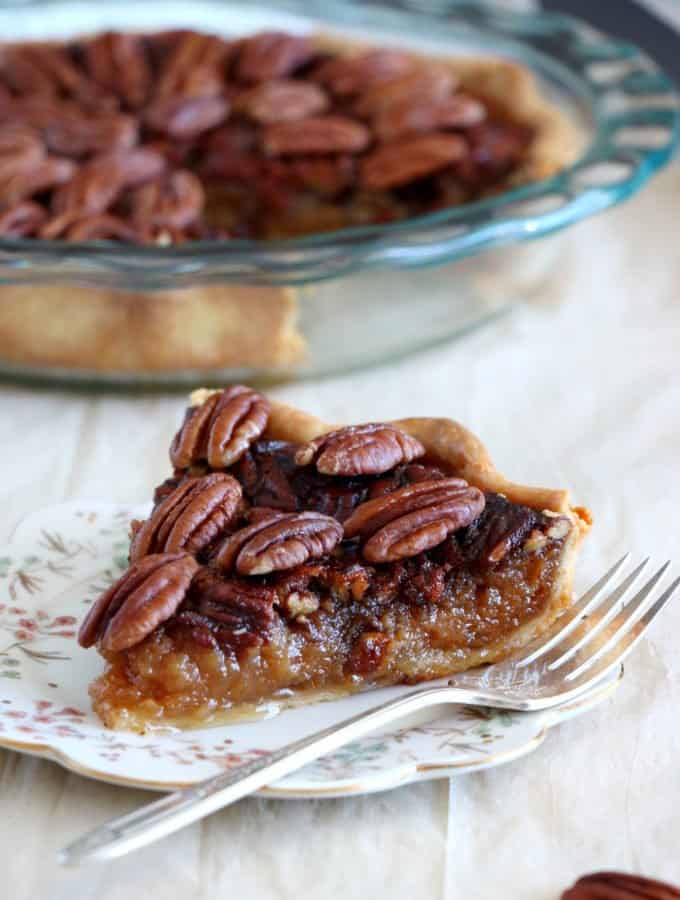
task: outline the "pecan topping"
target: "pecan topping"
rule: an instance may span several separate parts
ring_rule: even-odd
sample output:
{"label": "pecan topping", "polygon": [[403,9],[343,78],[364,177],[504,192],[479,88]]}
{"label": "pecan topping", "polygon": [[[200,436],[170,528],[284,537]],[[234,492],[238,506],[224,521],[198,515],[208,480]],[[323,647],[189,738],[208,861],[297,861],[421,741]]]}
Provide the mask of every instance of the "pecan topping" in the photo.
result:
{"label": "pecan topping", "polygon": [[11,237],[23,237],[36,234],[47,218],[47,214],[43,207],[33,202],[22,202],[0,213],[0,235]]}
{"label": "pecan topping", "polygon": [[263,432],[267,424],[270,407],[269,401],[262,395],[244,386],[236,385],[211,395],[203,404],[188,409],[183,423],[172,442],[170,450],[170,458],[174,468],[185,469],[206,459],[211,468],[226,468],[238,460],[248,448]]}
{"label": "pecan topping", "polygon": [[235,110],[262,124],[266,124],[303,119],[324,112],[329,103],[327,95],[319,86],[312,82],[281,79],[277,81],[264,82],[240,94],[234,104]]}
{"label": "pecan topping", "polygon": [[408,463],[425,454],[425,448],[417,439],[393,426],[378,423],[346,427],[320,436],[300,447],[295,456],[296,464],[302,466],[315,462],[317,470],[322,474],[347,476],[383,474],[401,463]]}
{"label": "pecan topping", "polygon": [[4,204],[10,205],[21,201],[33,195],[64,184],[75,174],[75,165],[69,160],[56,157],[47,157],[29,171],[17,172],[13,175],[5,179],[0,177],[0,201]]}
{"label": "pecan topping", "polygon": [[86,216],[65,229],[63,236],[68,240],[75,241],[122,240],[134,243],[139,241],[140,236],[136,229],[120,218],[106,214]]}
{"label": "pecan topping", "polygon": [[411,138],[379,147],[365,157],[361,167],[361,181],[364,187],[375,190],[395,187],[431,174],[463,158],[467,149],[464,139],[456,135],[433,133],[421,137]]}
{"label": "pecan topping", "polygon": [[457,94],[443,101],[432,103],[408,100],[391,106],[376,116],[374,122],[374,132],[381,141],[390,141],[410,133],[435,131],[449,128],[466,129],[477,125],[486,119],[486,110],[483,104],[474,98],[461,94]]}
{"label": "pecan topping", "polygon": [[422,65],[398,77],[371,87],[364,91],[354,107],[358,115],[369,116],[386,111],[394,106],[405,102],[431,105],[448,97],[456,85],[456,77],[453,71],[444,65]]}
{"label": "pecan topping", "polygon": [[166,98],[178,95],[193,96],[209,93],[215,93],[214,82],[210,80],[210,89],[206,91],[206,71],[215,71],[229,53],[229,45],[217,37],[190,31],[175,33],[174,46],[164,62],[156,92],[157,97]]}
{"label": "pecan topping", "polygon": [[71,157],[80,157],[90,154],[129,149],[136,143],[138,134],[137,122],[132,116],[123,115],[102,117],[64,116],[53,121],[45,128],[44,135],[45,142],[49,150],[61,155]]}
{"label": "pecan topping", "polygon": [[562,900],[678,900],[680,896],[680,889],[666,883],[640,876],[608,871],[604,871],[587,875],[577,880],[571,888],[562,894]]}
{"label": "pecan topping", "polygon": [[298,513],[282,513],[272,512],[226,538],[217,552],[215,563],[224,571],[234,570],[244,575],[262,575],[270,572],[289,569],[328,554],[342,539],[343,530],[339,522],[331,517],[309,511]]}
{"label": "pecan topping", "polygon": [[203,187],[199,179],[189,171],[178,170],[163,178],[147,183],[136,190],[131,201],[133,219],[142,227],[150,228],[165,227],[180,229],[187,227],[198,219],[203,209],[205,197]]}
{"label": "pecan topping", "polygon": [[340,57],[326,61],[317,68],[312,77],[327,85],[335,95],[344,96],[355,94],[369,86],[382,84],[414,67],[413,57],[402,51],[391,49],[375,49],[354,57]]}
{"label": "pecan topping", "polygon": [[151,553],[184,551],[195,554],[205,549],[230,525],[241,502],[242,492],[240,484],[231,476],[221,473],[214,473],[200,478],[189,479],[181,484],[155,508],[151,515],[135,534],[131,543],[130,559],[134,561]]}
{"label": "pecan topping", "polygon": [[347,153],[359,152],[367,147],[371,139],[369,129],[360,122],[344,116],[324,116],[307,118],[300,122],[279,122],[265,127],[262,137],[262,145],[265,153],[269,155]]}
{"label": "pecan topping", "polygon": [[100,639],[103,650],[117,652],[138,644],[159,625],[171,618],[185,598],[193,577],[200,565],[187,553],[163,553],[148,556],[133,564],[91,607],[80,627],[78,639],[81,646],[90,647]]}
{"label": "pecan topping", "polygon": [[259,643],[267,633],[275,617],[274,605],[277,599],[275,590],[271,587],[235,576],[226,577],[219,575],[212,567],[202,567],[195,576],[191,594],[199,598],[198,608],[200,614],[206,616],[220,626],[217,636],[226,638],[227,643],[239,647],[246,647]]}
{"label": "pecan topping", "polygon": [[191,139],[221,124],[228,117],[229,105],[225,97],[215,96],[162,97],[147,107],[144,116],[144,121],[149,128],[176,139]]}
{"label": "pecan topping", "polygon": [[100,86],[113,94],[117,94],[129,108],[135,109],[142,106],[148,97],[152,79],[150,66],[142,39],[138,35],[109,32],[100,35],[86,44],[84,50],[86,66],[91,76]]}
{"label": "pecan topping", "polygon": [[483,493],[460,478],[446,478],[433,481],[424,481],[406,486],[361,504],[343,524],[346,538],[359,537],[363,542],[362,553],[367,562],[382,563],[414,556],[443,542],[449,534],[472,523],[484,510],[485,500]]}
{"label": "pecan topping", "polygon": [[311,59],[315,52],[308,38],[290,35],[280,32],[264,32],[242,41],[236,68],[236,76],[243,81],[254,82],[262,82],[288,76]]}

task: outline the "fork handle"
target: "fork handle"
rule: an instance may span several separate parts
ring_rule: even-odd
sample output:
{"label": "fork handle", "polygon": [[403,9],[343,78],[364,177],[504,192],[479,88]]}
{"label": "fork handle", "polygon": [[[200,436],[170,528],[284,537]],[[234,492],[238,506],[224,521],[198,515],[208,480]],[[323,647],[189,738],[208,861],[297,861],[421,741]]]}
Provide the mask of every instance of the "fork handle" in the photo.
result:
{"label": "fork handle", "polygon": [[193,786],[173,792],[137,810],[97,827],[60,851],[59,860],[63,865],[76,865],[89,861],[101,861],[118,857],[156,841],[276,781],[320,757],[410,713],[441,704],[459,702],[470,697],[469,691],[438,687],[415,691],[407,696],[391,700],[282,747],[266,755]]}

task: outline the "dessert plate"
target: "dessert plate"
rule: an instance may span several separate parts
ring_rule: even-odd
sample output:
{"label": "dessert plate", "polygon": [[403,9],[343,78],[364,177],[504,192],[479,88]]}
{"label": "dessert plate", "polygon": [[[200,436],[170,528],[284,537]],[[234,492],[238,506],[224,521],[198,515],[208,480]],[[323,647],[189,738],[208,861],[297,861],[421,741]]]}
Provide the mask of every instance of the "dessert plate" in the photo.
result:
{"label": "dessert plate", "polygon": [[[168,790],[200,781],[393,697],[415,690],[408,686],[393,687],[280,712],[266,706],[257,721],[231,723],[184,732],[162,729],[141,735],[107,730],[91,710],[87,687],[104,663],[100,657],[77,646],[76,629],[88,606],[127,566],[129,520],[148,515],[147,505],[135,508],[101,503],[72,502],[37,511],[20,523],[0,561],[0,746],[48,758],[81,775],[114,783],[155,790]],[[338,796],[382,790],[413,781],[444,777],[498,765],[528,753],[543,743],[549,728],[600,703],[620,682],[621,672],[584,697],[559,709],[532,714],[453,706],[402,723],[401,727],[367,737],[319,760],[261,792],[280,797]]]}

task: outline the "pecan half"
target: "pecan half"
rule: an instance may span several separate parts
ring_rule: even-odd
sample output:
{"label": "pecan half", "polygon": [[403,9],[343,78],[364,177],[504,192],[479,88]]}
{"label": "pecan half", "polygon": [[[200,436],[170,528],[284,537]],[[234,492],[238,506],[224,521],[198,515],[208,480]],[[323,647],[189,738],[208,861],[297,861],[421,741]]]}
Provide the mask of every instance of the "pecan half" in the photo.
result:
{"label": "pecan half", "polygon": [[265,127],[262,134],[262,147],[265,153],[272,156],[303,154],[353,153],[363,151],[371,141],[371,135],[367,127],[360,122],[344,116],[328,115],[329,116],[310,117],[298,122],[279,122]]}
{"label": "pecan half", "polygon": [[138,644],[157,627],[172,616],[185,598],[195,572],[199,569],[199,563],[188,554],[183,553],[175,554],[164,553],[148,556],[132,565],[91,607],[81,625],[78,634],[78,643],[84,647],[90,647],[100,639],[103,650],[117,652]]}
{"label": "pecan half", "polygon": [[5,180],[17,174],[29,172],[42,162],[46,156],[45,147],[37,131],[29,126],[17,125],[4,125],[0,133],[0,180]]}
{"label": "pecan half", "polygon": [[382,563],[414,556],[443,542],[449,534],[472,523],[483,511],[485,503],[484,493],[458,478],[445,478],[432,481],[424,481],[409,485],[361,504],[343,524],[346,538],[358,537],[363,541],[362,553],[367,562]]}
{"label": "pecan half", "polygon": [[312,77],[328,86],[333,93],[340,96],[352,95],[373,85],[382,84],[414,67],[414,59],[410,54],[394,49],[375,49],[359,55],[334,58],[324,62],[313,72]]}
{"label": "pecan half", "polygon": [[229,54],[229,45],[218,37],[191,31],[175,33],[174,46],[164,61],[156,93],[157,98],[167,98],[179,95],[194,96],[214,94],[219,87],[219,82],[211,78],[208,82],[205,76],[207,71],[214,72]]}
{"label": "pecan half", "polygon": [[313,57],[315,51],[309,39],[280,32],[263,32],[241,42],[235,73],[240,80],[250,82],[263,82],[287,76],[306,63]]}
{"label": "pecan half", "polygon": [[255,121],[264,124],[298,120],[313,116],[325,111],[329,104],[328,97],[321,87],[312,82],[298,81],[287,79],[282,79],[262,83],[238,95],[234,103],[234,109]]}
{"label": "pecan half", "polygon": [[102,117],[64,116],[51,122],[45,129],[44,134],[45,143],[50,151],[69,157],[79,157],[95,153],[129,149],[136,143],[138,134],[137,122],[132,116],[124,115]]}
{"label": "pecan half", "polygon": [[371,191],[395,187],[426,176],[462,159],[467,151],[467,145],[464,139],[456,135],[435,133],[396,142],[379,147],[365,157],[360,170],[360,183]]}
{"label": "pecan half", "polygon": [[147,100],[151,86],[152,77],[150,65],[144,43],[138,35],[110,32],[104,33],[84,44],[84,56],[85,64],[92,78],[103,88],[121,98],[127,107],[134,109],[141,107]]}
{"label": "pecan half", "polygon": [[211,395],[203,404],[188,409],[183,424],[173,439],[170,450],[170,460],[175,468],[185,469],[206,459],[211,468],[226,468],[238,460],[248,448],[263,432],[267,424],[270,408],[269,401],[262,395],[245,386],[236,385]]}
{"label": "pecan half", "polygon": [[225,97],[217,96],[185,96],[175,97],[161,97],[145,109],[144,121],[149,128],[176,139],[191,139],[219,125],[227,118],[229,111],[229,104]]}
{"label": "pecan half", "polygon": [[428,105],[441,101],[448,97],[456,86],[457,79],[453,71],[444,65],[436,64],[422,64],[398,77],[368,88],[361,95],[354,105],[354,111],[360,116],[371,116],[386,111],[395,105],[405,103]]}
{"label": "pecan half", "polygon": [[134,561],[152,553],[185,551],[195,555],[211,544],[231,523],[241,502],[242,492],[239,482],[228,474],[214,473],[203,477],[190,479],[182,483],[154,509],[151,515],[142,525],[131,540],[130,559]]}
{"label": "pecan half", "polygon": [[196,574],[191,593],[198,599],[198,609],[201,614],[219,624],[220,628],[215,633],[218,638],[236,649],[261,643],[268,632],[276,616],[274,605],[277,599],[275,589],[260,582],[256,582],[236,576],[225,577],[211,567],[204,567]]}
{"label": "pecan half", "polygon": [[318,471],[323,474],[349,476],[382,474],[402,463],[408,463],[425,454],[425,447],[415,438],[394,426],[379,423],[346,427],[320,436],[301,446],[295,454],[296,465],[305,466],[315,462]]}
{"label": "pecan half", "polygon": [[0,214],[0,235],[11,237],[22,237],[36,234],[47,218],[46,210],[41,206],[33,202],[25,201],[7,209]]}
{"label": "pecan half", "polygon": [[132,217],[143,228],[166,227],[180,229],[186,228],[198,219],[203,209],[205,198],[203,187],[199,179],[190,171],[180,170],[170,174],[166,177],[146,184],[137,189],[131,199]]}
{"label": "pecan half", "polygon": [[136,243],[140,242],[142,236],[134,227],[118,217],[105,214],[84,217],[66,228],[63,233],[63,237],[67,240],[74,241],[121,240]]}
{"label": "pecan half", "polygon": [[680,889],[666,883],[640,876],[609,871],[603,871],[590,874],[578,879],[572,887],[562,894],[562,900],[678,900],[680,896]]}
{"label": "pecan half", "polygon": [[308,511],[299,513],[282,513],[272,512],[226,538],[220,547],[214,559],[215,564],[224,571],[234,570],[243,575],[262,575],[270,572],[289,569],[313,559],[327,555],[342,540],[343,528],[337,520],[319,513]]}
{"label": "pecan half", "polygon": [[52,210],[55,216],[43,229],[41,236],[51,238],[61,234],[77,221],[85,217],[106,212],[125,187],[137,185],[160,174],[166,165],[163,157],[154,151],[141,147],[129,150],[100,155],[80,167],[72,178],[58,188],[52,195]]}
{"label": "pecan half", "polygon": [[29,171],[19,172],[8,178],[0,180],[0,202],[7,205],[12,205],[32,196],[52,188],[63,185],[69,181],[77,170],[72,161],[56,157],[47,157]]}
{"label": "pecan half", "polygon": [[463,94],[457,94],[445,100],[434,103],[427,103],[409,100],[405,102],[394,104],[384,111],[375,116],[373,125],[376,136],[383,141],[390,141],[409,133],[425,132],[451,128],[462,129],[470,128],[479,124],[486,118],[486,108],[480,101]]}

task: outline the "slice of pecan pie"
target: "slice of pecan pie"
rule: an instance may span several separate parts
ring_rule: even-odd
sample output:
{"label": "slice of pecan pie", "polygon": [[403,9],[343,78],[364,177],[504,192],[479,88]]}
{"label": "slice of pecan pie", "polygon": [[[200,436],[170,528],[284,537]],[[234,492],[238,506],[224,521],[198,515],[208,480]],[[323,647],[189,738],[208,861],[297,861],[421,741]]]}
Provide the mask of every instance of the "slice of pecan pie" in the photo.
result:
{"label": "slice of pecan pie", "polygon": [[247,387],[233,386],[222,391],[197,391],[169,451],[175,473],[156,489],[155,506],[147,520],[133,523],[129,570],[89,609],[78,638],[85,648],[97,644],[109,667],[90,687],[95,709],[109,727],[142,730],[150,724],[201,725],[272,703],[285,705],[373,686],[433,679],[503,657],[544,630],[570,601],[574,555],[591,522],[585,509],[570,507],[566,492],[513,485],[496,471],[479,440],[449,419],[412,418],[390,423],[333,428],[308,414],[269,400]]}

